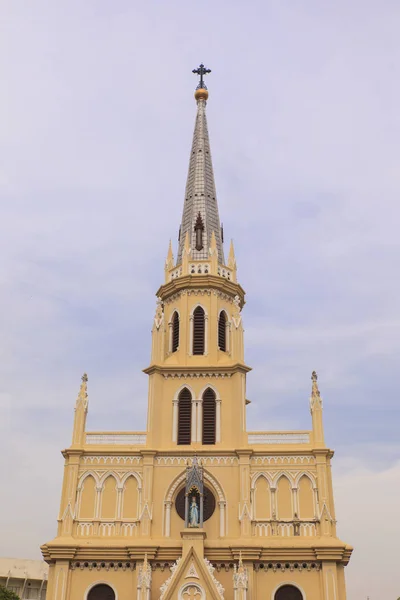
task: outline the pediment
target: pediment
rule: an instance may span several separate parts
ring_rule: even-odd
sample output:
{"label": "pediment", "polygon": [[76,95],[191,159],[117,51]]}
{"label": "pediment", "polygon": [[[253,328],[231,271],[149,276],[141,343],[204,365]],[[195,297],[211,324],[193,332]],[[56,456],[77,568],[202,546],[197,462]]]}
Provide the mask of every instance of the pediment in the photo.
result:
{"label": "pediment", "polygon": [[184,559],[179,559],[175,567],[173,567],[171,576],[160,589],[160,600],[224,600],[224,591],[221,585],[212,574],[214,570],[212,566],[206,559],[199,557],[193,547],[192,547]]}

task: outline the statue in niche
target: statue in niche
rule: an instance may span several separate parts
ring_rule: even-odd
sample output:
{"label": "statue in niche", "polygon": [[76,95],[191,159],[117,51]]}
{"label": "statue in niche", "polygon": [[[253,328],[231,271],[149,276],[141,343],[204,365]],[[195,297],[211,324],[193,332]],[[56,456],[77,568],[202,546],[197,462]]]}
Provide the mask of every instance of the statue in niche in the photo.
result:
{"label": "statue in niche", "polygon": [[200,523],[199,516],[199,510],[195,496],[192,496],[192,499],[189,512],[189,527],[194,528],[198,528]]}

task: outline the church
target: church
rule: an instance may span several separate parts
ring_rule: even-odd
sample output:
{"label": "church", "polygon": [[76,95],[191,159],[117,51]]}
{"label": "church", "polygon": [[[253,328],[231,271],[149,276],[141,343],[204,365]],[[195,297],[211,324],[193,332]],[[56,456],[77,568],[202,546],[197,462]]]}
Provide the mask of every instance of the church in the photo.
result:
{"label": "church", "polygon": [[220,222],[206,114],[208,91],[204,79],[210,71],[202,65],[193,71],[201,78],[195,92],[197,108],[176,260],[170,243],[165,263],[165,278],[156,293],[150,364],[144,371],[148,376],[148,411],[146,431],[85,431],[88,408],[88,377],[84,373],[76,402],[71,446],[63,451],[65,466],[56,538],[41,547],[44,558],[49,565],[47,600],[346,600],[344,571],[353,549],[337,537],[331,470],[332,451],[325,445],[322,402],[316,372],[311,373],[310,431],[247,431],[247,423],[246,377],[251,368],[245,363],[243,318],[245,293],[238,280],[234,248],[232,242],[225,259],[223,231]]}

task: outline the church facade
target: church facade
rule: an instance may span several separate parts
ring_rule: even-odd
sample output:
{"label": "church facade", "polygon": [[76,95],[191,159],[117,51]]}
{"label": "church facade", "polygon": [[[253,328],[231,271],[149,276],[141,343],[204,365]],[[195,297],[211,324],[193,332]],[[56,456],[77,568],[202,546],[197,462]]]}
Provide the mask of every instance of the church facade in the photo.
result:
{"label": "church facade", "polygon": [[353,549],[337,537],[331,473],[332,451],[325,445],[321,401],[316,372],[312,374],[310,406],[312,428],[307,431],[246,431],[246,376],[250,369],[245,362],[242,312],[246,295],[238,280],[233,243],[225,260],[206,118],[207,90],[203,78],[207,70],[199,66],[200,83],[195,92],[197,109],[176,261],[170,246],[165,264],[165,280],[157,292],[150,364],[145,370],[149,378],[147,431],[111,432],[86,432],[86,418],[88,409],[87,376],[83,375],[75,409],[72,443],[64,452],[65,464],[57,536],[41,548],[49,567],[47,600],[342,600],[346,599],[344,570]]}

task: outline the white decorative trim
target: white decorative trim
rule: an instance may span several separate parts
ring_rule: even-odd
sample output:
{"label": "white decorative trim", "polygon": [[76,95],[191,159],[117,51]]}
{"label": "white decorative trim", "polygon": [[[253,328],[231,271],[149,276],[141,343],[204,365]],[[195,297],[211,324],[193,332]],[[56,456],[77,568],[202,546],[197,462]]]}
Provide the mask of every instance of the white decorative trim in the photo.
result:
{"label": "white decorative trim", "polygon": [[189,371],[187,372],[182,371],[171,373],[163,373],[164,380],[169,378],[173,379],[177,378],[178,379],[198,379],[202,378],[204,379],[208,379],[213,377],[217,379],[219,378],[223,379],[224,378],[229,378],[233,375],[231,373],[211,372],[195,372]]}
{"label": "white decorative trim", "polygon": [[142,461],[142,456],[102,456],[90,455],[86,455],[82,457],[82,462],[85,464],[95,464],[100,465],[102,460],[104,464],[115,464],[119,465],[121,464],[126,465],[127,463],[132,465],[134,464],[139,465]]}
{"label": "white decorative trim", "polygon": [[180,556],[175,563],[170,567],[171,574],[169,578],[164,582],[160,588],[160,600],[163,598],[171,582],[175,572],[181,560]]}
{"label": "white decorative trim", "polygon": [[203,559],[211,577],[216,587],[218,593],[221,599],[222,600],[224,599],[224,592],[225,592],[224,588],[220,582],[215,578],[214,573],[215,569],[211,563],[207,558]]}
{"label": "white decorative trim", "polygon": [[135,434],[129,433],[120,433],[116,434],[110,433],[104,433],[100,434],[94,433],[86,433],[86,444],[89,445],[145,445],[147,436],[146,433],[139,433]]}
{"label": "white decorative trim", "polygon": [[[230,466],[239,464],[239,461],[237,457],[229,456],[217,456],[213,457],[207,456],[205,457],[201,457],[201,462],[203,466]],[[156,457],[157,466],[185,466],[187,460],[190,456],[184,456],[162,456]]]}
{"label": "white decorative trim", "polygon": [[251,465],[264,465],[265,463],[270,464],[287,463],[288,465],[301,463],[302,464],[315,464],[315,457],[311,455],[295,456],[289,455],[283,456],[269,455],[264,456],[255,456],[250,459]]}
{"label": "white decorative trim", "polygon": [[[191,583],[185,583],[180,589],[178,593],[178,600],[186,600],[183,595],[185,594],[187,589],[193,588],[197,590],[197,592],[195,595],[200,594],[200,598],[195,600],[206,600],[206,596],[204,590],[199,584],[194,582],[189,582]],[[161,600],[162,596],[161,595],[160,600]]]}
{"label": "white decorative trim", "polygon": [[310,443],[310,434],[301,432],[283,433],[248,433],[248,443],[251,444],[306,444]]}

